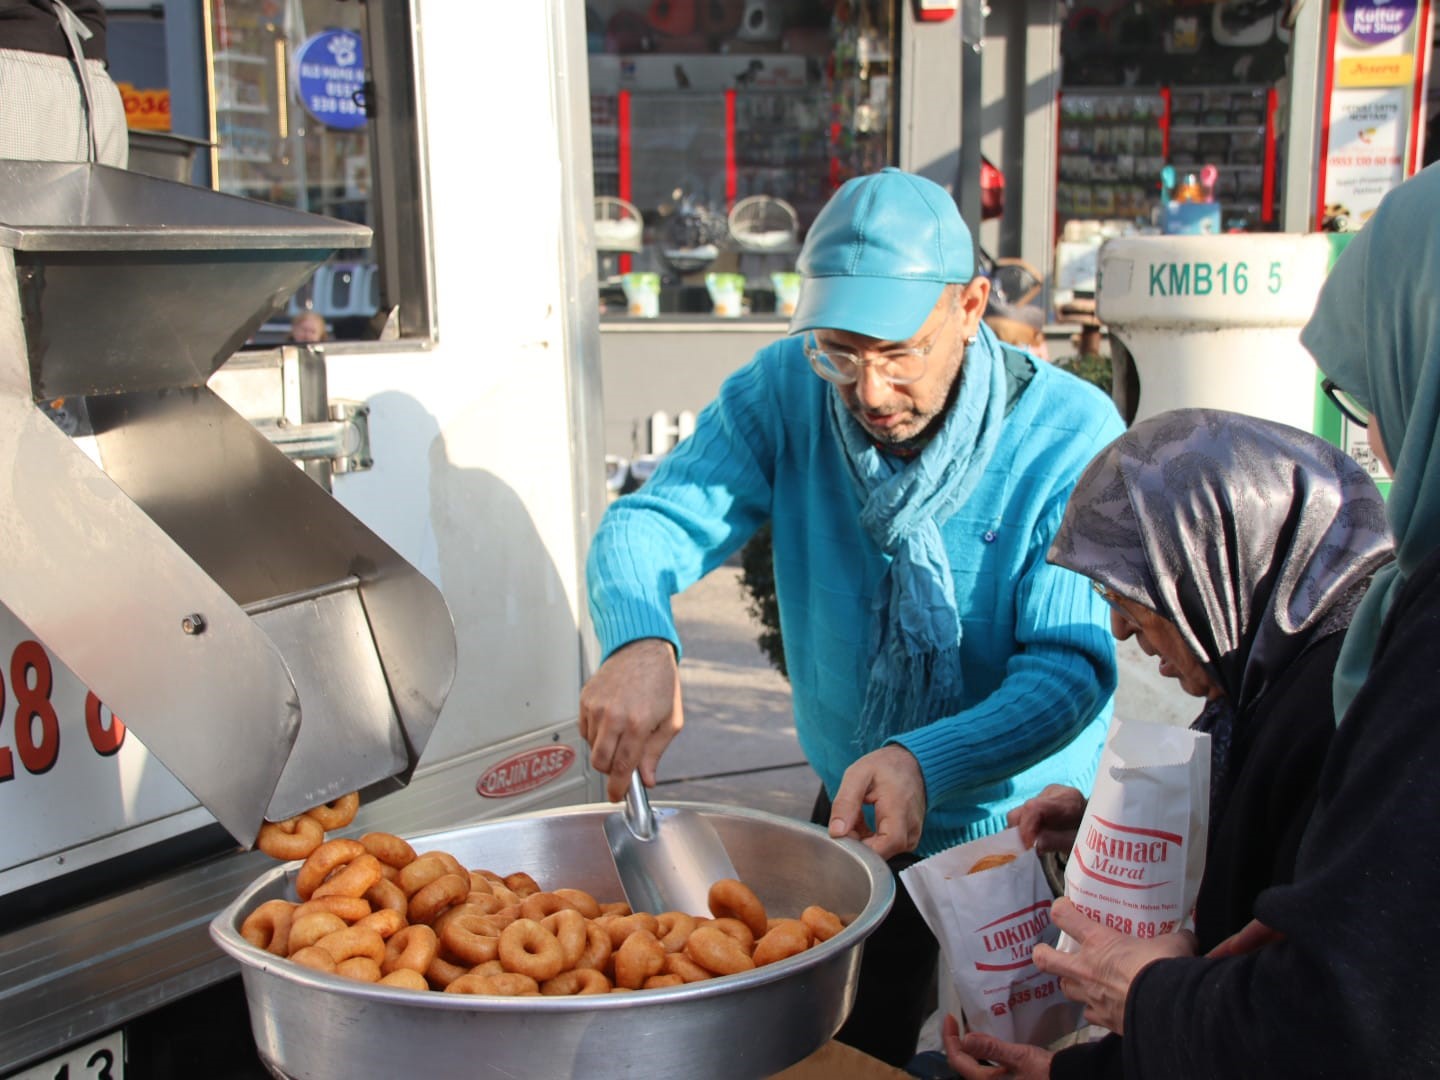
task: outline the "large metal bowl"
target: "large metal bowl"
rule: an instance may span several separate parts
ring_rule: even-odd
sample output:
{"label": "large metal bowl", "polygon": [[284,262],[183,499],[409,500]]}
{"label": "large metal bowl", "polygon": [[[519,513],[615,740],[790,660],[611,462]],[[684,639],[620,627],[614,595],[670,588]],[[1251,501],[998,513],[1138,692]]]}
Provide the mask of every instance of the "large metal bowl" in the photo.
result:
{"label": "large metal bowl", "polygon": [[[886,915],[894,898],[893,877],[883,860],[855,840],[832,840],[821,828],[759,811],[676,803],[701,813],[715,825],[741,878],[755,890],[773,916],[796,916],[808,904],[819,904],[851,920],[840,934],[800,955],[744,974],[685,986],[596,997],[496,998],[409,991],[359,983],[293,965],[247,943],[238,932],[248,912],[271,898],[295,899],[293,880],[300,863],[287,864],[263,875],[213,921],[210,932],[221,948],[240,962],[256,1045],[276,1076],[305,1080],[408,1077],[415,1074],[515,1078],[606,1077],[766,1077],[804,1058],[832,1038],[853,1005],[863,941]],[[618,809],[607,804],[557,810],[410,838],[417,851],[445,850],[470,868],[528,872],[547,888],[576,887],[608,900],[623,897],[603,829],[604,818]]]}

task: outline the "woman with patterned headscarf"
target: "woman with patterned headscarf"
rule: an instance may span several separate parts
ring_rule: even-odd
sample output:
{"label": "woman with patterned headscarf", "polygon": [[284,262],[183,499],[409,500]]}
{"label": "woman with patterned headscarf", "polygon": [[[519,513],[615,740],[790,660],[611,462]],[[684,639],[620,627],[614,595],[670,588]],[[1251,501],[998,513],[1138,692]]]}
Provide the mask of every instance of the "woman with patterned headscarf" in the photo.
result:
{"label": "woman with patterned headscarf", "polygon": [[[1435,932],[1436,897],[1440,890],[1440,493],[1440,167],[1431,167],[1391,192],[1334,266],[1302,338],[1325,374],[1369,416],[1370,445],[1394,475],[1386,510],[1397,556],[1377,572],[1346,633],[1333,680],[1333,711],[1339,725],[1319,775],[1315,806],[1296,855],[1292,882],[1265,890],[1255,901],[1255,921],[1206,957],[1193,957],[1194,943],[1179,934],[1149,941],[1123,937],[1088,920],[1065,901],[1056,901],[1051,917],[1082,946],[1070,956],[1037,946],[1036,966],[1061,976],[1064,992],[1087,1005],[1086,1017],[1123,1034],[1123,1070],[1131,1076],[1440,1076],[1440,943]],[[1021,1058],[1032,1048],[997,1048],[967,1036],[964,1051],[1003,1059],[1012,1075],[1036,1075]]]}
{"label": "woman with patterned headscarf", "polygon": [[[1247,924],[1260,891],[1290,879],[1299,839],[1313,805],[1317,776],[1334,731],[1329,688],[1346,627],[1374,572],[1391,558],[1381,495],[1363,469],[1328,442],[1281,424],[1235,413],[1192,409],[1163,413],[1139,424],[1102,451],[1080,476],[1048,558],[1087,577],[1111,604],[1112,631],[1118,640],[1134,638],[1146,654],[1159,657],[1159,671],[1205,703],[1193,727],[1211,734],[1211,832],[1195,918],[1199,949],[1208,950]],[[1076,789],[1055,787],[1011,813],[1024,843],[1067,852],[1084,810],[1084,797]],[[1055,1054],[1047,1075],[1056,1077],[1119,1075],[1122,1046],[1113,1038]]]}

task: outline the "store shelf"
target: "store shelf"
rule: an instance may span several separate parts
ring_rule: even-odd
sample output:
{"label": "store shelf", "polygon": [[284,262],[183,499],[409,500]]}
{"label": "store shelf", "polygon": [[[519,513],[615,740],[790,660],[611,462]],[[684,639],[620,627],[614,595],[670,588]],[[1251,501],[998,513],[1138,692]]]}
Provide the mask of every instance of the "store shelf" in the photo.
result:
{"label": "store shelf", "polygon": [[215,53],[214,62],[219,65],[224,63],[265,66],[271,61],[263,56],[226,51]]}
{"label": "store shelf", "polygon": [[1265,132],[1265,125],[1216,125],[1194,124],[1171,124],[1171,133],[1222,134],[1255,134],[1263,136]]}
{"label": "store shelf", "polygon": [[217,110],[223,112],[265,115],[269,115],[271,110],[266,105],[256,104],[224,103],[217,104]]}

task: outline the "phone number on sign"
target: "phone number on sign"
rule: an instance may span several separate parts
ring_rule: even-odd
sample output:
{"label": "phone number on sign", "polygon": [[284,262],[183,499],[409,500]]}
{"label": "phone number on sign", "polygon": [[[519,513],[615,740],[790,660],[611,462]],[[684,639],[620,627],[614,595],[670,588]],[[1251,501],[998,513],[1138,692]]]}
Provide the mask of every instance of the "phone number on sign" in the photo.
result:
{"label": "phone number on sign", "polygon": [[[51,698],[54,682],[53,666],[44,648],[36,640],[25,640],[16,645],[10,657],[8,685],[0,675],[0,783],[16,777],[15,758],[30,774],[44,774],[55,766],[61,749],[60,720]],[[85,728],[93,751],[104,758],[117,753],[125,741],[126,729],[120,718],[112,715],[92,691],[87,694],[85,705]],[[8,713],[7,706],[11,694],[15,702],[13,713]],[[12,722],[6,731],[6,719]]]}
{"label": "phone number on sign", "polygon": [[1081,912],[1094,921],[1125,934],[1145,938],[1151,938],[1175,932],[1179,924],[1179,920],[1142,920],[1111,912],[1103,912],[1071,900],[1072,904]]}

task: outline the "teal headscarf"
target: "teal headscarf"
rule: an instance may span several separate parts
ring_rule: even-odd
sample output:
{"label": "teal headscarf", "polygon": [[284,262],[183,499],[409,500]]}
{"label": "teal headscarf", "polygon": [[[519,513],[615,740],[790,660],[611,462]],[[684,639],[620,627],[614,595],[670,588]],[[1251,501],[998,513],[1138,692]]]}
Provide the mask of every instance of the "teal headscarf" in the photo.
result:
{"label": "teal headscarf", "polygon": [[1389,193],[1366,225],[1339,258],[1319,297],[1316,311],[1300,338],[1329,378],[1368,408],[1377,422],[1394,474],[1386,512],[1396,545],[1396,562],[1378,571],[1350,626],[1335,673],[1335,715],[1339,723],[1368,674],[1379,631],[1393,601],[1412,571],[1440,545],[1440,165],[1433,165]]}

